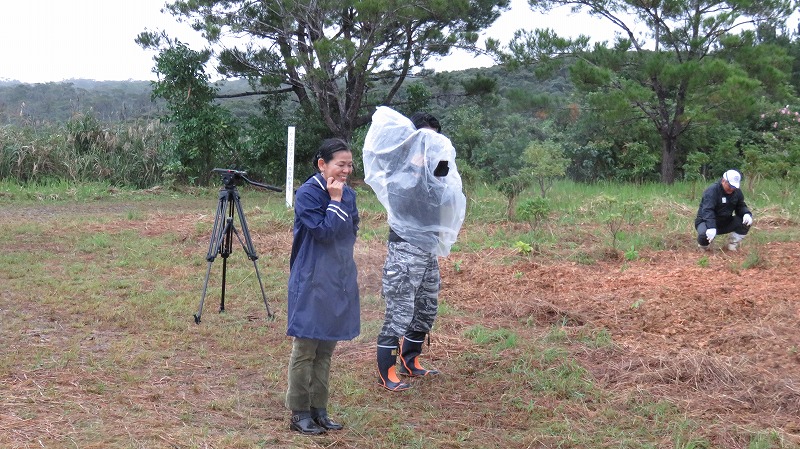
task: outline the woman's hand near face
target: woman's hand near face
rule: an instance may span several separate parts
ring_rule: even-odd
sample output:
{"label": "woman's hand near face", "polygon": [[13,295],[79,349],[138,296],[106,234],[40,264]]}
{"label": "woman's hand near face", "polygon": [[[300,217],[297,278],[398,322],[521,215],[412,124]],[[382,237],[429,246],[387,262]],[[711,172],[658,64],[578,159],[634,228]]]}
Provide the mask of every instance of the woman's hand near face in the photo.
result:
{"label": "woman's hand near face", "polygon": [[334,177],[328,177],[327,182],[327,189],[331,199],[337,201],[341,203],[344,186],[344,182],[336,180]]}

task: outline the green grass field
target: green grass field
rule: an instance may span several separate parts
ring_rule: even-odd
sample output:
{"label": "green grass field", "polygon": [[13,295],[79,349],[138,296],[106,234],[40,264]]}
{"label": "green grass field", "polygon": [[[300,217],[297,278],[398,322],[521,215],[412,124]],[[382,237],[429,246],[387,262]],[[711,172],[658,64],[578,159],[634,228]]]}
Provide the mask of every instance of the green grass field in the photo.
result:
{"label": "green grass field", "polygon": [[[385,213],[369,190],[359,189],[362,226],[358,248],[362,286],[362,336],[338,346],[332,371],[331,415],[347,425],[344,431],[308,438],[289,431],[283,400],[291,341],[285,335],[286,284],[293,217],[281,194],[242,188],[242,204],[259,258],[257,262],[276,321],[268,321],[253,267],[237,243],[227,263],[226,312],[218,314],[222,258],[214,261],[201,324],[194,323],[207,266],[206,254],[217,201],[216,189],[126,191],[99,185],[55,184],[23,187],[0,183],[0,448],[673,448],[678,449],[732,447],[755,449],[799,447],[800,426],[774,426],[694,413],[685,401],[674,401],[647,388],[614,389],[582,362],[584,356],[601,361],[618,353],[616,334],[601,326],[570,323],[564,316],[546,323],[532,315],[497,311],[488,303],[477,308],[445,290],[429,356],[444,375],[416,382],[410,391],[395,395],[378,389],[374,369],[374,342],[383,317],[383,303],[377,293],[386,232]],[[704,185],[579,185],[562,181],[550,192],[548,216],[535,222],[507,222],[505,198],[483,186],[470,194],[467,222],[452,254],[441,262],[446,283],[462,273],[481,272],[476,260],[505,267],[527,261],[583,267],[611,263],[621,271],[654,252],[693,250],[692,220]],[[737,270],[767,266],[766,243],[800,241],[800,213],[793,192],[782,192],[780,185],[764,184],[745,191],[760,230],[749,237],[750,252],[735,261]],[[631,310],[645,304],[630,297]]]}

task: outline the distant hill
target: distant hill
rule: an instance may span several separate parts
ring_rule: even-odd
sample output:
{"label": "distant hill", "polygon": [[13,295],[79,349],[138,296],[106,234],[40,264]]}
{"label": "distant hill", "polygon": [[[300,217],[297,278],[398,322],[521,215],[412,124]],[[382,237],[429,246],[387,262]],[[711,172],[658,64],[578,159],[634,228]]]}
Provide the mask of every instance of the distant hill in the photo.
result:
{"label": "distant hill", "polygon": [[151,100],[151,87],[149,81],[113,81],[71,80],[60,82],[28,84],[16,82],[0,82],[0,124],[18,123],[51,123],[64,122],[76,114],[93,113],[100,121],[124,121],[134,118],[160,114],[161,106]]}
{"label": "distant hill", "polygon": [[[59,82],[41,83],[23,83],[16,81],[0,81],[0,124],[51,123],[63,123],[78,114],[92,114],[99,120],[106,122],[115,122],[154,117],[164,113],[164,102],[160,100],[155,101],[151,99],[152,89],[150,81],[103,81],[77,79]],[[247,109],[254,110],[257,106],[258,96],[220,101],[227,102],[232,109]],[[242,92],[250,89],[245,80],[231,80],[220,86],[220,93]]]}
{"label": "distant hill", "polygon": [[[160,100],[154,102],[151,98],[152,90],[150,81],[103,81],[76,79],[59,82],[29,84],[12,81],[0,81],[0,124],[62,123],[77,115],[92,114],[101,122],[116,122],[155,117],[164,113],[164,102]],[[530,71],[524,70],[510,72],[499,66],[491,67],[439,73],[434,76],[408,81],[425,83],[435,95],[441,91],[442,77],[448,80],[445,84],[456,87],[462,82],[477,76],[490,77],[496,81],[499,95],[507,98],[532,95],[552,95],[560,97],[567,96],[572,89],[564,71],[553,79],[546,81],[537,80]],[[220,103],[241,117],[257,112],[260,96],[249,96],[231,99],[221,99]],[[221,94],[248,92],[250,88],[245,80],[229,80],[219,84]]]}

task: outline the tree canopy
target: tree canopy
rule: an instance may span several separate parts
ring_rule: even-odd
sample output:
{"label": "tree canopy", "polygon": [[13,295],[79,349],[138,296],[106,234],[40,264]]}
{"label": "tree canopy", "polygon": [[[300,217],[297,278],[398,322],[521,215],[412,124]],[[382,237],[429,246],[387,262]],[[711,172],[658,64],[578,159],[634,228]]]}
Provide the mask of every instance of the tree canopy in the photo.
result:
{"label": "tree canopy", "polygon": [[[587,36],[569,39],[559,37],[551,30],[518,31],[506,49],[494,40],[489,45],[505,62],[515,65],[535,65],[540,71],[569,58],[575,87],[587,94],[587,106],[604,112],[605,120],[621,123],[639,120],[648,123],[660,139],[661,180],[666,183],[674,182],[677,156],[681,149],[680,139],[693,127],[712,123],[723,114],[751,114],[759,96],[786,96],[792,61],[774,53],[768,58],[772,64],[768,68],[747,62],[760,59],[760,52],[776,50],[757,44],[753,30],[762,25],[781,26],[795,9],[794,0],[767,0],[755,2],[750,0],[670,0],[666,1],[594,0],[528,0],[532,9],[545,12],[555,7],[571,6],[574,11],[585,11],[616,26],[620,32],[613,43],[597,43],[592,46]],[[726,57],[725,51],[732,48],[740,55],[748,53],[747,61]],[[646,31],[637,33],[643,25]]]}
{"label": "tree canopy", "polygon": [[246,77],[258,92],[292,91],[306,113],[317,114],[333,135],[350,140],[355,129],[369,122],[374,105],[391,105],[405,79],[423,71],[423,64],[434,56],[446,55],[455,47],[475,49],[479,31],[491,25],[508,6],[509,0],[421,0],[412,2],[393,0],[279,0],[264,2],[241,0],[177,0],[166,8],[180,19],[189,21],[212,44],[219,44],[228,36],[236,36],[243,45],[224,49],[218,55],[220,73],[229,78]]}
{"label": "tree canopy", "polygon": [[156,59],[158,72],[162,74],[161,79],[154,83],[153,97],[166,99],[169,112],[167,119],[174,127],[174,139],[170,141],[173,147],[173,152],[177,157],[170,169],[190,178],[197,178],[204,183],[209,181],[211,170],[219,161],[229,161],[237,144],[237,131],[229,111],[212,102],[218,89],[210,86],[204,68],[209,55],[207,51],[199,52],[190,49],[182,43],[177,43],[161,53]]}

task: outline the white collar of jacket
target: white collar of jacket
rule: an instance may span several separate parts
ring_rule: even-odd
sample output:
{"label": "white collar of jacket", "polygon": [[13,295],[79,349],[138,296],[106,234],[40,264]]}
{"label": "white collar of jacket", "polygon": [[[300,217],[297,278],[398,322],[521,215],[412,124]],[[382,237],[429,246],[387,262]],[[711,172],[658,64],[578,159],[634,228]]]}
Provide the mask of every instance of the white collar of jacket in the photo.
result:
{"label": "white collar of jacket", "polygon": [[319,186],[324,190],[327,191],[327,187],[326,183],[323,183],[324,179],[322,179],[322,175],[321,173],[317,173],[314,177],[314,178]]}

